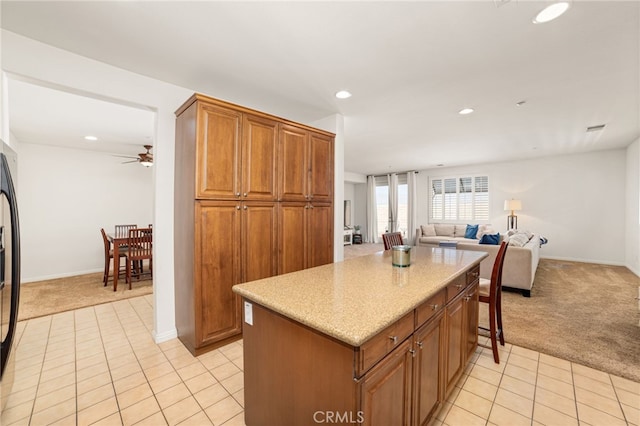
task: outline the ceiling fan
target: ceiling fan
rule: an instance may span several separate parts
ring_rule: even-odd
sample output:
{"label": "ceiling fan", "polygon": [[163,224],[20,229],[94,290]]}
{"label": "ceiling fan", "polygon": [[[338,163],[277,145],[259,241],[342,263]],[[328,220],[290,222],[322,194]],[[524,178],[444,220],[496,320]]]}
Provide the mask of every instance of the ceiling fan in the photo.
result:
{"label": "ceiling fan", "polygon": [[121,157],[134,159],[131,161],[126,161],[121,164],[138,162],[145,167],[151,167],[153,164],[153,154],[149,152],[153,147],[150,145],[144,145],[146,152],[138,154],[138,157],[126,156],[118,156]]}

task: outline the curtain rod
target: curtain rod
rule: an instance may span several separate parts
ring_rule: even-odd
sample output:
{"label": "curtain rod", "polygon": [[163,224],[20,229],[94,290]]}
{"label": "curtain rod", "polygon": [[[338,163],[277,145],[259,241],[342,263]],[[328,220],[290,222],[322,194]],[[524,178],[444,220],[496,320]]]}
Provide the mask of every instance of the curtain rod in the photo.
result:
{"label": "curtain rod", "polygon": [[390,173],[378,175],[369,175],[367,176],[379,177],[386,176],[392,174],[402,174],[412,172],[416,172],[414,173],[419,174],[419,171],[412,170],[408,170],[410,171],[396,172]]}

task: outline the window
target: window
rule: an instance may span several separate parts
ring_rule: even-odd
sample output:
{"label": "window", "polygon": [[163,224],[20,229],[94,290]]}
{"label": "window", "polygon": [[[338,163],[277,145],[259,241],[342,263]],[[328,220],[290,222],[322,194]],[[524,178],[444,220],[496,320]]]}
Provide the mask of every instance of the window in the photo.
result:
{"label": "window", "polygon": [[[377,228],[379,237],[384,233],[389,231],[390,227],[389,192],[389,186],[388,177],[385,175],[375,177],[376,184]],[[398,188],[397,190],[398,200],[396,224],[396,229],[401,232],[406,239],[408,232],[408,186],[406,174],[398,174]]]}
{"label": "window", "polygon": [[440,178],[430,179],[430,218],[435,221],[467,221],[476,220],[478,221],[489,220],[489,185],[487,176],[477,176],[473,177],[467,176],[465,177]]}

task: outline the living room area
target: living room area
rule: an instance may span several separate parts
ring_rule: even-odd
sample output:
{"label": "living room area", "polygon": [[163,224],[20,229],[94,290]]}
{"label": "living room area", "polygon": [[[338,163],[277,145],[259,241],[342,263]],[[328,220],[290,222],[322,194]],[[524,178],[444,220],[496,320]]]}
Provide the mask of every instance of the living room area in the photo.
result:
{"label": "living room area", "polygon": [[[345,245],[345,257],[384,249],[380,243],[381,234],[390,230],[389,212],[395,210],[397,227],[392,230],[403,233],[403,243],[414,246],[438,247],[442,241],[457,241],[453,248],[491,251],[494,245],[481,244],[478,230],[508,238],[516,232],[526,235],[526,246],[535,253],[532,266],[531,255],[513,269],[526,269],[523,287],[503,292],[503,311],[506,340],[512,343],[606,371],[640,379],[637,356],[640,351],[638,336],[638,295],[640,280],[634,257],[637,252],[638,228],[637,160],[639,140],[623,149],[457,167],[441,167],[419,171],[416,175],[416,218],[412,221],[407,218],[409,209],[407,181],[399,178],[397,208],[389,208],[388,187],[391,177],[379,176],[375,177],[377,214],[375,240],[368,231],[367,203],[371,193],[366,176],[349,175],[350,182],[345,182],[345,199],[351,200],[350,224],[358,226],[365,242],[362,247]],[[443,220],[440,198],[442,193],[434,184],[448,178],[453,180],[451,211],[462,212],[465,200],[475,200],[469,211],[479,216],[467,216],[467,220]],[[488,185],[472,188],[465,199],[460,191],[465,177],[477,178]],[[520,210],[513,212],[505,209],[510,200],[520,200]],[[492,262],[481,266],[481,276],[490,275]],[[517,215],[517,230],[510,229],[510,217]],[[512,253],[527,249],[511,244]],[[464,235],[474,223],[474,236]],[[431,237],[421,237],[428,229],[435,233]],[[595,194],[606,194],[606,202]]]}

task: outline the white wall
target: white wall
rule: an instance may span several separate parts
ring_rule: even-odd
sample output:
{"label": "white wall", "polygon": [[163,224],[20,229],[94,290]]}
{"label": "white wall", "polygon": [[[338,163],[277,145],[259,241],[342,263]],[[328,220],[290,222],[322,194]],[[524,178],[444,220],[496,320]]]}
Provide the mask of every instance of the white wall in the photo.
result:
{"label": "white wall", "polygon": [[626,204],[625,256],[625,265],[637,275],[640,276],[640,138],[627,148],[626,155]]}
{"label": "white wall", "polygon": [[490,222],[496,230],[505,232],[508,212],[503,211],[504,199],[516,198],[522,200],[523,210],[517,213],[519,228],[530,230],[548,238],[550,242],[541,249],[541,257],[621,265],[625,264],[625,208],[626,150],[611,150],[581,154],[452,168],[440,168],[420,171],[418,175],[418,222],[428,223],[427,196],[429,176],[457,176],[463,174],[487,174],[490,180]]}
{"label": "white wall", "polygon": [[[148,107],[156,112],[156,133],[154,142],[154,158],[153,177],[155,186],[153,218],[154,228],[154,333],[156,341],[163,341],[176,336],[175,324],[173,254],[173,186],[175,123],[174,111],[194,92],[189,90],[120,69],[2,30],[2,68],[7,72],[122,101]],[[29,194],[22,194],[19,185],[18,197],[23,198]],[[22,161],[19,157],[19,168],[23,167]],[[46,212],[39,212],[45,217]]]}
{"label": "white wall", "polygon": [[104,264],[103,244],[99,229],[104,227],[106,232],[113,232],[115,223],[146,225],[153,220],[153,178],[152,169],[143,167],[136,163],[121,164],[122,159],[113,157],[108,154],[36,144],[19,143],[18,150],[20,166],[18,170],[19,199],[22,251],[22,274],[23,282],[102,271]]}

